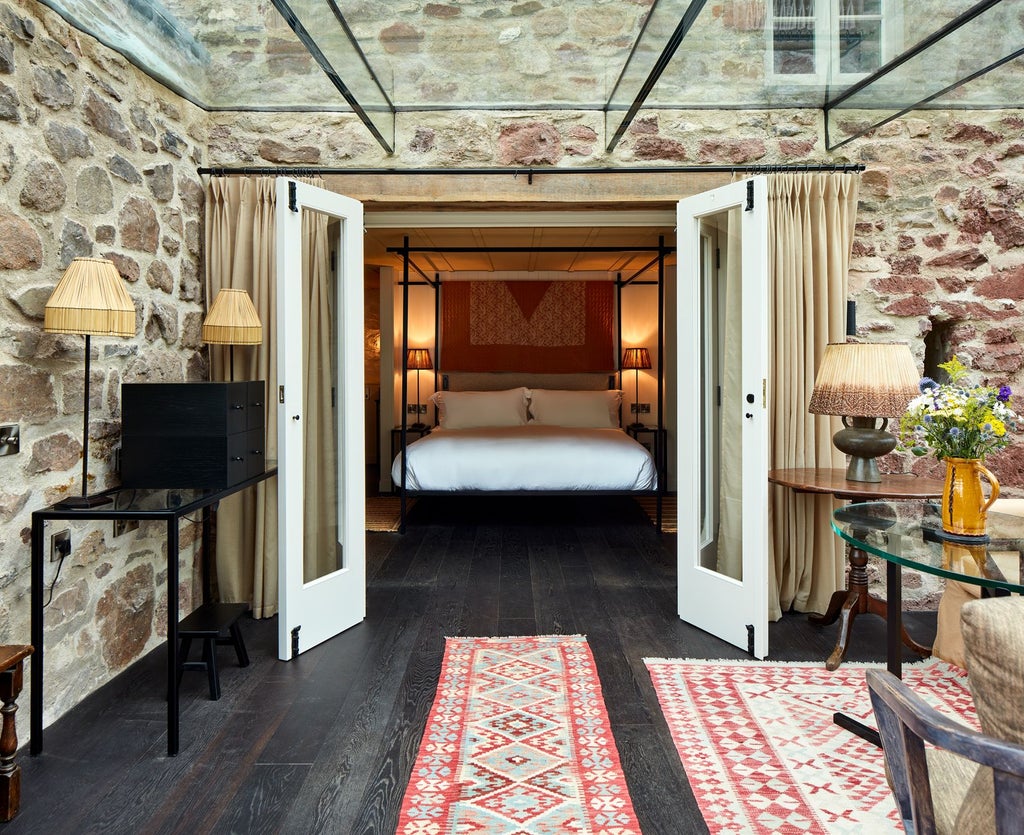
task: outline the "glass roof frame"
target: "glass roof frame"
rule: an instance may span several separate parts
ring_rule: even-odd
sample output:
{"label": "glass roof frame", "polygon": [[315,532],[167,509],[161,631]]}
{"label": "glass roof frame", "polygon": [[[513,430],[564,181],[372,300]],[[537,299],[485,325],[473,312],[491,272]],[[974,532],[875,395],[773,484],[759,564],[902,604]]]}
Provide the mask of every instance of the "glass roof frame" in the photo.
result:
{"label": "glass roof frame", "polygon": [[[484,3],[452,5],[410,3],[399,12],[350,0],[39,0],[70,23],[124,56],[141,70],[207,111],[353,112],[388,156],[394,154],[398,112],[488,109],[518,111],[571,110],[604,112],[605,152],[612,153],[641,110],[814,108],[824,112],[825,148],[830,152],[914,109],[929,107],[967,108],[1024,107],[1024,94],[1012,79],[978,85],[978,79],[1001,75],[992,71],[1024,57],[1024,18],[1017,0],[980,0],[957,14],[970,0],[937,5],[950,21],[927,14],[931,4],[891,0],[894,20],[915,42],[866,77],[830,76],[819,84],[789,84],[772,78],[767,56],[778,31],[769,29],[777,0],[763,0],[760,22],[723,31],[721,9],[700,0],[652,0],[646,10],[633,2],[600,6],[620,14],[620,28],[610,34],[594,23],[587,39],[577,32],[577,52],[565,57],[558,38],[541,39],[537,22],[512,26],[532,13],[569,16],[589,8],[584,0],[524,4],[523,8]],[[560,87],[525,86],[525,80],[543,73],[513,63],[518,60],[558,61]],[[840,7],[818,2],[823,14],[833,15],[827,37],[842,41]],[[621,67],[607,96],[593,97],[602,77],[621,62]],[[470,58],[499,65],[481,81],[464,62]],[[728,60],[748,70],[747,77],[732,75],[717,65]],[[360,16],[349,21],[341,8],[347,1]],[[539,90],[552,96],[545,102],[528,99]],[[723,33],[744,35],[723,43]],[[509,58],[509,43],[521,50]]]}

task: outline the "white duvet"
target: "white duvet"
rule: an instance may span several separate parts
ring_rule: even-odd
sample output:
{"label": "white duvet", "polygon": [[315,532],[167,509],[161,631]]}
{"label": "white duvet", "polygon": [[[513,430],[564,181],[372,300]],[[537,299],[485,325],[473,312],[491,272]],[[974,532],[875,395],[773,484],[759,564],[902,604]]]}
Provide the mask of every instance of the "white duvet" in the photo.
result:
{"label": "white duvet", "polygon": [[[408,446],[407,489],[425,491],[574,491],[594,490],[627,491],[654,490],[657,486],[656,467],[649,451],[620,429],[585,429],[529,424],[524,426],[469,429],[437,429]],[[402,457],[399,453],[392,466],[392,479],[397,488],[402,482]]]}

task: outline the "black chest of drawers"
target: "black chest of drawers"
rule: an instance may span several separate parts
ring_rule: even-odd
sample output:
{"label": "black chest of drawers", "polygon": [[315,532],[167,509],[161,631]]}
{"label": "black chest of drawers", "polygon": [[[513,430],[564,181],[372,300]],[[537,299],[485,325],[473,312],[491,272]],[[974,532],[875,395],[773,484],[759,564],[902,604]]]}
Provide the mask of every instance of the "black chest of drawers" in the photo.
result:
{"label": "black chest of drawers", "polygon": [[265,381],[238,381],[232,382],[159,383],[122,384],[122,419],[121,480],[124,487],[171,488],[222,488],[258,474],[265,469]]}

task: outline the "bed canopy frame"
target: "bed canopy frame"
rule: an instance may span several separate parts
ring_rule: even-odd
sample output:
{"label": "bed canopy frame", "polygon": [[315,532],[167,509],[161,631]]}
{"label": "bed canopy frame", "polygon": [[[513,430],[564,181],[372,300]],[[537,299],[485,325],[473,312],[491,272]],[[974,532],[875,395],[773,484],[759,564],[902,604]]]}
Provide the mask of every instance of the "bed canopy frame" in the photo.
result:
{"label": "bed canopy frame", "polygon": [[[428,285],[434,289],[434,382],[436,391],[438,374],[443,372],[440,329],[441,277],[436,271],[432,277],[413,260],[414,254],[512,253],[652,253],[651,259],[627,277],[618,272],[614,281],[616,289],[615,322],[616,370],[621,388],[622,379],[622,289],[628,286],[657,285],[657,397],[657,426],[664,426],[664,347],[665,273],[666,258],[675,252],[675,247],[667,246],[662,234],[656,246],[584,246],[562,247],[552,246],[466,247],[413,247],[405,235],[402,247],[388,247],[388,252],[398,254],[402,259],[402,286],[401,405],[400,446],[402,460],[400,487],[400,534],[405,532],[409,495],[453,495],[455,492],[410,491],[407,486],[408,404],[409,387],[408,376],[409,287]],[[662,532],[663,497],[666,489],[665,473],[659,472],[657,489],[624,493],[604,490],[588,491],[591,495],[654,495],[656,500],[656,530]],[[478,495],[570,495],[561,491],[471,491]],[[657,280],[639,278],[656,267]],[[419,275],[419,281],[410,278],[413,271]]]}

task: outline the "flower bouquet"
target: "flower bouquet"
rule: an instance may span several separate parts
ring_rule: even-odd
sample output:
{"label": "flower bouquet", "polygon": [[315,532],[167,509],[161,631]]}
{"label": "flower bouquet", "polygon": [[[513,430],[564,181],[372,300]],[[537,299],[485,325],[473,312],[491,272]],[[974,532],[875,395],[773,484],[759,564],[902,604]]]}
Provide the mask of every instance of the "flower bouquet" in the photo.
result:
{"label": "flower bouquet", "polygon": [[[998,481],[982,462],[985,456],[1008,445],[1012,438],[1010,430],[1015,429],[1017,414],[1008,406],[1012,393],[1009,386],[971,386],[966,379],[969,371],[956,356],[938,366],[948,374],[949,382],[941,384],[927,377],[920,381],[920,395],[912,400],[899,423],[899,447],[920,456],[931,453],[946,463],[946,475],[941,510],[942,529],[955,537],[974,539],[985,536],[986,512],[999,493]],[[981,481],[984,477],[990,484],[990,495],[985,498]]]}
{"label": "flower bouquet", "polygon": [[950,361],[938,365],[949,375],[949,383],[940,384],[928,377],[922,379],[919,385],[921,394],[909,403],[907,411],[900,419],[899,436],[901,446],[919,457],[931,453],[941,460],[948,458],[978,459],[1009,444],[1012,437],[1008,430],[1015,428],[1017,415],[1008,407],[1012,393],[1009,386],[969,386],[965,379],[969,371],[955,355]]}

